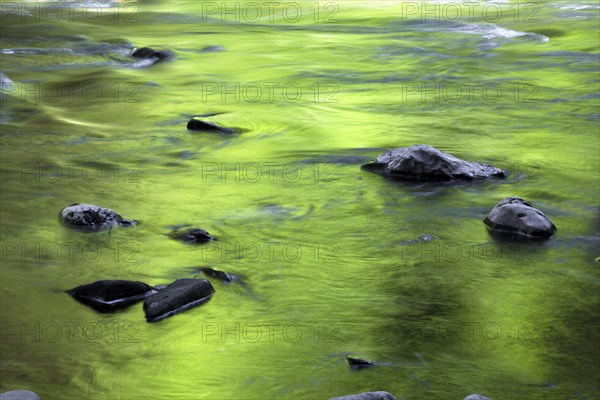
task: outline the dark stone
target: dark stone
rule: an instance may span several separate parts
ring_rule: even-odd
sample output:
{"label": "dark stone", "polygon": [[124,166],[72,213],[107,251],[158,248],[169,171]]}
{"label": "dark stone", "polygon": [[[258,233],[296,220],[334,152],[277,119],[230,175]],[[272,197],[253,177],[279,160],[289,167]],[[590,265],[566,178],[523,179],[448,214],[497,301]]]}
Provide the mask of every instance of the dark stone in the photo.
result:
{"label": "dark stone", "polygon": [[154,60],[154,63],[158,62],[171,57],[173,54],[172,52],[165,50],[156,50],[146,47],[138,49],[134,49],[131,54],[131,57],[139,59],[149,59]]}
{"label": "dark stone", "polygon": [[422,242],[431,241],[436,239],[438,238],[433,235],[429,234],[424,234],[414,239],[407,241],[400,242],[399,245],[407,245],[416,244]]}
{"label": "dark stone", "polygon": [[210,241],[216,239],[206,231],[200,228],[191,228],[180,228],[173,231],[168,236],[173,239],[182,241],[186,243],[192,244],[201,243],[206,243]]}
{"label": "dark stone", "polygon": [[405,148],[397,148],[389,150],[378,156],[375,162],[363,165],[363,169],[388,176],[401,179],[423,181],[451,181],[464,180],[468,181],[489,178],[503,178],[507,176],[506,172],[490,165],[462,160],[428,145],[421,144]]}
{"label": "dark stone", "polygon": [[100,312],[109,312],[129,306],[142,300],[155,292],[153,288],[142,282],[137,281],[119,280],[101,280],[92,283],[80,286],[66,291],[74,298]]}
{"label": "dark stone", "polygon": [[200,269],[204,274],[209,276],[223,281],[229,283],[233,282],[238,281],[240,280],[239,276],[223,271],[216,270],[212,268],[208,267]]}
{"label": "dark stone", "polygon": [[61,210],[59,216],[61,223],[69,227],[87,231],[96,231],[111,228],[116,225],[124,227],[130,227],[136,224],[136,221],[126,219],[113,210],[110,209],[88,204],[75,203]]}
{"label": "dark stone", "polygon": [[348,363],[350,367],[355,368],[364,368],[373,367],[377,365],[375,363],[364,359],[348,356],[346,358]]}
{"label": "dark stone", "polygon": [[490,398],[483,396],[479,394],[472,394],[464,398],[464,400],[491,400]]}
{"label": "dark stone", "polygon": [[172,283],[162,290],[152,295],[145,300],[144,305],[144,309],[147,321],[152,322],[158,321],[208,301],[214,292],[214,288],[209,281],[201,279],[181,279]]}
{"label": "dark stone", "polygon": [[232,134],[237,133],[237,130],[233,128],[228,128],[219,126],[212,122],[200,120],[200,119],[193,118],[188,121],[187,126],[187,130],[199,131],[212,132],[226,134]]}
{"label": "dark stone", "polygon": [[384,391],[378,391],[374,392],[366,392],[357,394],[341,396],[329,399],[332,400],[397,400],[394,396],[388,392]]}
{"label": "dark stone", "polygon": [[557,229],[550,219],[542,212],[536,209],[519,197],[507,197],[499,202],[491,211],[484,221],[491,231],[502,236],[527,238],[536,239],[545,239],[553,236]]}
{"label": "dark stone", "polygon": [[8,391],[0,394],[0,400],[40,400],[40,397],[34,392],[27,390],[11,390],[13,391]]}

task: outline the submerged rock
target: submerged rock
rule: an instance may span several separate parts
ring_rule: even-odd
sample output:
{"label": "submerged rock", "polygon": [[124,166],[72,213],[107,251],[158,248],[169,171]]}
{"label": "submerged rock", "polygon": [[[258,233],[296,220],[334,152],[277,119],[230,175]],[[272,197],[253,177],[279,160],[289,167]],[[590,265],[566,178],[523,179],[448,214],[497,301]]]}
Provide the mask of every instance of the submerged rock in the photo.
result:
{"label": "submerged rock", "polygon": [[75,203],[61,210],[59,216],[61,223],[69,227],[79,229],[86,231],[96,231],[110,228],[116,225],[124,227],[130,227],[135,225],[135,221],[126,219],[112,209],[104,208],[95,205]]}
{"label": "submerged rock", "polygon": [[401,179],[423,181],[438,181],[475,180],[487,178],[503,178],[507,176],[506,172],[498,168],[485,164],[462,160],[428,145],[420,144],[405,148],[397,148],[389,150],[378,156],[375,162],[363,165],[363,169]]}
{"label": "submerged rock", "polygon": [[8,391],[0,394],[0,400],[40,400],[40,397],[34,392],[27,390],[11,390],[13,391]]}
{"label": "submerged rock", "polygon": [[203,229],[199,228],[191,228],[187,227],[177,229],[169,233],[169,237],[173,239],[182,241],[186,243],[192,244],[199,243],[206,243],[215,239],[213,236]]}
{"label": "submerged rock", "polygon": [[478,394],[472,394],[464,398],[464,400],[491,400],[491,399],[482,395]]}
{"label": "submerged rock", "polygon": [[399,243],[399,245],[410,245],[428,241],[432,241],[438,238],[433,235],[429,234],[423,234],[416,238],[408,241],[404,241]]}
{"label": "submerged rock", "polygon": [[201,279],[180,279],[172,283],[165,288],[147,298],[144,303],[144,309],[147,321],[152,322],[158,321],[208,301],[214,292],[214,288],[209,281]]}
{"label": "submerged rock", "polygon": [[378,391],[374,392],[366,392],[357,394],[341,396],[329,399],[332,400],[397,400],[394,396],[388,392],[384,391]]}
{"label": "submerged rock", "polygon": [[236,275],[223,271],[216,270],[212,268],[208,267],[206,267],[201,269],[201,270],[204,274],[223,281],[227,283],[235,282],[240,280],[240,277]]}
{"label": "submerged rock", "polygon": [[140,301],[152,294],[156,292],[153,288],[143,282],[123,280],[101,280],[92,283],[80,286],[66,291],[74,298],[100,312],[108,312],[127,307]]}
{"label": "submerged rock", "polygon": [[346,359],[348,363],[351,368],[367,368],[376,366],[376,364],[375,363],[364,359],[348,356],[347,355]]}
{"label": "submerged rock", "polygon": [[550,219],[542,212],[529,204],[519,197],[507,197],[496,204],[484,221],[485,224],[490,228],[492,232],[511,237],[515,236],[534,239],[540,239],[549,238],[554,235],[557,229]]}
{"label": "submerged rock", "polygon": [[218,52],[225,51],[225,49],[223,46],[217,45],[212,45],[214,46],[209,46],[202,48],[199,52],[203,53],[206,52]]}
{"label": "submerged rock", "polygon": [[198,131],[213,132],[225,134],[233,134],[238,132],[235,128],[230,128],[222,127],[212,122],[200,120],[200,119],[193,118],[188,121],[187,126],[188,130]]}
{"label": "submerged rock", "polygon": [[135,49],[131,52],[130,56],[134,58],[154,61],[151,63],[156,63],[165,59],[169,58],[174,54],[170,51],[166,50],[158,50],[158,51],[148,47],[143,47],[139,49]]}

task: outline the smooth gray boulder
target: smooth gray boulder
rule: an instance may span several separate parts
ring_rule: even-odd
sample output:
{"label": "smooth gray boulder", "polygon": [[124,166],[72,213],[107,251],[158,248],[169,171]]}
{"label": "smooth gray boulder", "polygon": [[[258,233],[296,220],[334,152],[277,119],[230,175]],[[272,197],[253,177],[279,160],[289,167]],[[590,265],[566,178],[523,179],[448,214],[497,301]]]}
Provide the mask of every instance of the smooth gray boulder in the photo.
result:
{"label": "smooth gray boulder", "polygon": [[202,279],[180,279],[172,283],[165,288],[147,298],[144,303],[144,311],[148,322],[153,322],[158,321],[208,301],[214,292],[214,288],[209,281]]}
{"label": "smooth gray boulder", "polygon": [[157,291],[143,282],[123,280],[101,280],[88,284],[82,285],[66,291],[74,298],[82,303],[87,305],[100,312],[109,312],[129,306],[142,300]]}
{"label": "smooth gray boulder", "polygon": [[113,210],[89,204],[76,203],[62,209],[59,213],[59,218],[61,223],[68,227],[86,231],[97,231],[111,228],[114,226],[130,227],[136,224],[135,221],[126,219]]}
{"label": "smooth gray boulder", "polygon": [[329,399],[330,400],[397,400],[394,396],[388,392],[384,391],[378,391],[374,392],[366,392],[357,394],[341,396]]}
{"label": "smooth gray boulder", "polygon": [[464,400],[491,400],[490,398],[483,396],[479,394],[472,394],[464,398]]}
{"label": "smooth gray boulder", "polygon": [[468,181],[489,178],[503,178],[508,175],[505,171],[490,165],[462,160],[449,154],[445,153],[430,145],[420,144],[405,148],[397,148],[389,150],[378,156],[375,162],[363,165],[363,169],[400,179],[422,181]]}
{"label": "smooth gray boulder", "polygon": [[544,239],[553,236],[557,229],[550,219],[541,211],[533,207],[520,197],[507,197],[496,204],[484,221],[491,231],[502,236],[527,238],[536,239]]}
{"label": "smooth gray boulder", "polygon": [[40,400],[40,397],[34,392],[27,390],[11,390],[13,391],[8,391],[0,394],[0,400]]}

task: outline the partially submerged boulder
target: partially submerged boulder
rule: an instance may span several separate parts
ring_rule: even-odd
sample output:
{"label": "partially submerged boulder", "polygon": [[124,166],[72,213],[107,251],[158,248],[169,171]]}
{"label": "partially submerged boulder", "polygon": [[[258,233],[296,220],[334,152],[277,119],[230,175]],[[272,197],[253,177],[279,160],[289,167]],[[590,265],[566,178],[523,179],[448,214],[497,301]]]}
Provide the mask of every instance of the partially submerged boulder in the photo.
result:
{"label": "partially submerged boulder", "polygon": [[182,228],[176,229],[169,233],[169,237],[173,239],[182,241],[186,243],[192,244],[201,243],[206,243],[215,239],[212,235],[209,234],[206,230],[199,228],[184,227]]}
{"label": "partially submerged boulder", "polygon": [[506,198],[497,203],[483,222],[490,228],[492,232],[501,236],[516,237],[535,239],[545,239],[553,236],[557,229],[550,219],[541,211],[533,207],[523,199],[515,196]]}
{"label": "partially submerged boulder", "polygon": [[152,61],[153,64],[166,59],[172,57],[173,53],[167,50],[155,50],[151,48],[147,47],[143,47],[138,49],[136,48],[131,52],[130,56],[134,58]]}
{"label": "partially submerged boulder", "polygon": [[116,225],[123,227],[130,227],[136,224],[136,221],[124,218],[115,211],[111,209],[88,204],[76,203],[61,210],[59,214],[60,222],[66,226],[85,231],[96,231],[111,228]]}
{"label": "partially submerged boulder", "polygon": [[108,312],[127,307],[140,301],[157,291],[143,282],[124,280],[101,280],[92,283],[83,285],[66,291],[74,298],[82,303],[87,305],[100,312]]}
{"label": "partially submerged boulder", "polygon": [[209,281],[201,279],[180,279],[172,283],[165,288],[147,298],[144,303],[144,309],[147,321],[152,322],[158,321],[208,301],[214,292],[214,288]]}
{"label": "partially submerged boulder", "polygon": [[464,398],[464,400],[491,400],[491,399],[482,395],[478,394],[471,394]]}
{"label": "partially submerged boulder", "polygon": [[240,277],[234,274],[229,273],[224,271],[216,270],[212,268],[208,267],[206,267],[201,269],[202,272],[206,275],[223,281],[227,283],[235,282],[240,280]]}
{"label": "partially submerged boulder", "polygon": [[357,394],[341,396],[329,399],[330,400],[397,400],[394,396],[388,392],[384,391],[378,391],[374,392],[366,392]]}
{"label": "partially submerged boulder", "polygon": [[233,128],[222,127],[213,122],[201,120],[202,119],[193,118],[188,121],[187,126],[188,130],[209,132],[227,134],[231,134],[238,133],[238,130]]}
{"label": "partially submerged boulder", "polygon": [[466,161],[445,153],[430,145],[420,144],[405,148],[397,148],[389,150],[378,156],[375,162],[363,165],[363,169],[400,179],[422,181],[468,181],[489,178],[503,178],[507,176],[506,172],[496,167],[476,162]]}
{"label": "partially submerged boulder", "polygon": [[375,362],[370,361],[360,358],[349,356],[347,356],[346,359],[350,367],[358,369],[363,368],[367,368],[376,366]]}

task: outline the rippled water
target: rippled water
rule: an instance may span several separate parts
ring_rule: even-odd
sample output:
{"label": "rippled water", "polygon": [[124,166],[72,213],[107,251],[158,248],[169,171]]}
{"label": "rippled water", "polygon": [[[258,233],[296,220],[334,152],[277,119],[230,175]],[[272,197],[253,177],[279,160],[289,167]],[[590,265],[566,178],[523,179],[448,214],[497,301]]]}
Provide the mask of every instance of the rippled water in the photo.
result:
{"label": "rippled water", "polygon": [[[477,3],[473,17],[454,17],[446,2],[437,4],[434,18],[420,15],[420,3],[385,1],[290,2],[261,7],[262,18],[256,19],[256,3],[174,1],[103,4],[3,2],[0,61],[2,73],[1,300],[0,390],[31,389],[45,399],[139,399],[143,398],[210,399],[319,399],[371,390],[387,390],[400,399],[460,399],[476,391],[494,399],[600,399],[598,231],[599,62],[598,7],[596,2]],[[217,293],[207,304],[155,324],[145,323],[140,304],[114,314],[98,314],[70,298],[63,290],[101,279],[135,279],[155,285],[198,274],[204,265],[241,275],[242,284],[214,283]],[[360,166],[388,148],[427,143],[465,159],[494,164],[512,173],[505,181],[453,186],[403,184],[360,170]],[[559,230],[550,241],[529,244],[499,243],[490,237],[481,221],[501,198],[518,194],[548,214]],[[56,212],[75,201],[103,205],[141,222],[137,227],[86,235],[59,226]],[[205,246],[187,246],[166,237],[173,225],[201,226],[219,239]],[[244,131],[237,135],[200,134],[185,129],[191,115],[217,114],[207,119]],[[149,66],[128,57],[134,46],[173,50],[173,59]],[[381,367],[358,371],[347,368],[346,354],[377,361]],[[437,240],[405,244],[424,233],[435,235]]]}

